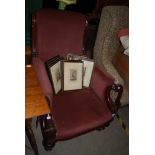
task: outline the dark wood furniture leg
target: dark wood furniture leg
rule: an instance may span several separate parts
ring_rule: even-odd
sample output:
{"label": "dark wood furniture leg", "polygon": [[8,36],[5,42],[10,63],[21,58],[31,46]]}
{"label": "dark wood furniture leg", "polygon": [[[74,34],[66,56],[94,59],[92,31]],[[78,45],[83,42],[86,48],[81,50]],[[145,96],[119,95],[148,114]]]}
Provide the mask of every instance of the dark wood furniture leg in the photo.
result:
{"label": "dark wood furniture leg", "polygon": [[35,137],[33,133],[33,131],[31,127],[32,118],[28,119],[26,119],[25,122],[25,126],[26,134],[28,138],[32,148],[35,154],[35,155],[39,155],[38,148],[36,142]]}
{"label": "dark wood furniture leg", "polygon": [[112,118],[110,121],[96,129],[96,130],[100,131],[103,130],[109,126],[110,124],[114,119]]}
{"label": "dark wood furniture leg", "polygon": [[39,117],[39,120],[42,133],[43,139],[42,143],[44,147],[45,150],[48,151],[52,150],[56,142],[56,129],[55,129],[51,114],[47,114],[49,115],[43,115]]}

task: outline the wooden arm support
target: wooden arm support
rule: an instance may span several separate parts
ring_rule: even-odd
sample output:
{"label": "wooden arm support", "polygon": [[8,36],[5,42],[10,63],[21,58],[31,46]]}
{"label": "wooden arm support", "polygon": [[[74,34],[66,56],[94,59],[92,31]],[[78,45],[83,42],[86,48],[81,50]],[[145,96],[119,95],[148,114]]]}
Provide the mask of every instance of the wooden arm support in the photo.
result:
{"label": "wooden arm support", "polygon": [[[112,113],[116,113],[117,112],[119,107],[120,107],[120,101],[123,91],[123,86],[118,84],[114,84],[110,86],[107,88],[106,97],[106,99],[108,106],[110,109]],[[110,96],[112,90],[113,91],[114,91],[118,93],[116,98],[114,102],[111,98],[111,94]]]}

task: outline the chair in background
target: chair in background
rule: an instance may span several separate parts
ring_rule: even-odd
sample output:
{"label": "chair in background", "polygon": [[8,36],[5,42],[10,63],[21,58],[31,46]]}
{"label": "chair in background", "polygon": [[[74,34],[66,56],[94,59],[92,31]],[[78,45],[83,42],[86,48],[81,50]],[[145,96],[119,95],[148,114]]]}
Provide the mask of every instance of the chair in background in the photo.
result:
{"label": "chair in background", "polygon": [[[128,28],[129,22],[129,7],[125,6],[108,6],[104,7],[101,14],[100,21],[97,34],[96,40],[93,53],[93,57],[96,63],[100,66],[102,70],[105,70],[111,75],[115,78],[115,83],[120,84],[124,86],[124,79],[121,77],[116,68],[112,62],[115,55],[120,45],[120,43],[119,39],[117,35],[119,30],[123,28]],[[129,103],[129,98],[128,89],[124,89],[121,100],[121,105],[125,105]]]}
{"label": "chair in background", "polygon": [[[32,53],[32,60],[33,66],[35,70],[36,75],[39,81],[44,94],[50,106],[51,110],[51,116],[50,135],[46,136],[46,132],[44,129],[44,125],[42,126],[43,136],[43,144],[46,150],[51,149],[54,145],[56,141],[69,139],[75,137],[92,130],[104,127],[113,119],[112,114],[116,112],[118,108],[120,103],[120,99],[123,89],[121,85],[114,84],[114,79],[110,75],[105,72],[103,72],[95,65],[91,81],[90,87],[80,90],[59,92],[57,95],[53,95],[52,87],[50,82],[48,76],[44,63],[47,60],[57,55],[65,56],[69,52],[80,55],[83,54],[83,41],[84,31],[86,26],[86,22],[85,18],[82,14],[74,12],[49,9],[43,9],[36,12],[33,17],[32,24]],[[109,96],[112,90],[118,93],[118,95],[114,103]],[[43,118],[41,124],[44,120]]]}

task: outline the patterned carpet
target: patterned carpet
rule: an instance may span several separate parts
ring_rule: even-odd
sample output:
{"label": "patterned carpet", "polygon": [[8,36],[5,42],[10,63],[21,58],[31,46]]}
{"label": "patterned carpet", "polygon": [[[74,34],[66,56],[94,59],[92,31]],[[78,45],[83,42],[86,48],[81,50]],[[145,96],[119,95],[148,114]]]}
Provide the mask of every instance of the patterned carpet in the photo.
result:
{"label": "patterned carpet", "polygon": [[[111,122],[110,126],[106,128],[105,129],[105,130],[98,131],[96,130],[70,140],[59,142],[58,141],[52,151],[45,151],[42,145],[42,139],[41,132],[39,126],[36,130],[35,125],[35,119],[33,119],[32,126],[37,142],[38,147],[40,155],[115,155],[128,155],[129,153],[129,137],[124,130],[121,125],[117,118],[118,117],[115,117],[113,122]],[[129,126],[129,108],[128,106],[121,109],[120,109],[118,113],[121,118],[121,121],[122,119],[128,128]],[[33,151],[29,148],[25,146],[25,155],[34,155]],[[26,136],[25,137],[26,142],[26,146],[30,146],[30,145]]]}

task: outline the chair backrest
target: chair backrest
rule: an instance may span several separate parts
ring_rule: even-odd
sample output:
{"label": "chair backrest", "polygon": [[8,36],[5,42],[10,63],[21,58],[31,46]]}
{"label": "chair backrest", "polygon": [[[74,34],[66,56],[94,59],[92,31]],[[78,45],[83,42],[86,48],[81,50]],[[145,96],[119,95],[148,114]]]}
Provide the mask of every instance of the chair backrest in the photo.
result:
{"label": "chair backrest", "polygon": [[102,12],[98,29],[96,40],[94,48],[94,59],[97,64],[102,68],[105,67],[105,69],[109,72],[111,72],[107,70],[109,69],[110,71],[109,66],[106,67],[109,63],[112,63],[112,59],[119,46],[119,40],[117,34],[120,29],[124,28],[128,28],[129,22],[129,7],[125,6],[107,6],[102,9]]}
{"label": "chair backrest", "polygon": [[82,54],[83,44],[83,39],[86,22],[84,15],[83,15],[79,13],[67,11],[63,11],[50,9],[42,9],[38,11],[33,15],[32,24],[32,45],[33,53],[37,53],[40,58],[44,61],[45,61],[51,57],[58,55],[58,54],[63,56],[69,53]]}

